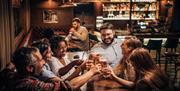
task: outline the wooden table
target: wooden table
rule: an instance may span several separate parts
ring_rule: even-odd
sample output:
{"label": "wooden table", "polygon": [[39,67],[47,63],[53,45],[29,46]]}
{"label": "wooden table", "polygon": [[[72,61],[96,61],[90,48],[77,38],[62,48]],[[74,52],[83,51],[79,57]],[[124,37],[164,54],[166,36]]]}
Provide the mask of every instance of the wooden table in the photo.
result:
{"label": "wooden table", "polygon": [[77,52],[67,52],[67,56],[70,61],[74,60],[78,60],[77,59],[73,59],[75,58],[73,57],[78,55],[80,60],[84,60],[88,58],[88,55],[86,51],[81,51]]}
{"label": "wooden table", "polygon": [[95,80],[91,79],[92,80],[88,83],[87,88],[88,88],[87,91],[128,91],[128,88],[127,88],[123,86],[119,83],[116,81],[111,79],[107,79],[103,78],[97,79],[97,77],[95,78],[93,79]]}

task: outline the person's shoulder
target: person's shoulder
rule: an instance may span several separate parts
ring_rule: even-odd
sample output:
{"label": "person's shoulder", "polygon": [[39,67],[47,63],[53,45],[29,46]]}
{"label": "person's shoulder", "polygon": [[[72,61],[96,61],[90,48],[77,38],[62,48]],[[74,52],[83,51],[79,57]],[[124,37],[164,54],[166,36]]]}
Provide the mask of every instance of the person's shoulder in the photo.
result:
{"label": "person's shoulder", "polygon": [[83,30],[87,30],[87,28],[83,26],[80,26],[80,29]]}
{"label": "person's shoulder", "polygon": [[58,61],[58,58],[53,56],[52,56],[50,60],[51,61]]}
{"label": "person's shoulder", "polygon": [[114,40],[112,44],[117,44],[118,46],[122,44],[123,40],[119,38],[114,38]]}
{"label": "person's shoulder", "polygon": [[50,64],[55,64],[60,61],[59,60],[59,59],[53,56],[52,56],[47,63]]}
{"label": "person's shoulder", "polygon": [[150,85],[143,79],[141,79],[137,81],[135,87],[135,91],[152,91],[152,89]]}
{"label": "person's shoulder", "polygon": [[99,42],[93,46],[92,49],[98,48],[102,48],[103,47],[103,43],[101,42]]}
{"label": "person's shoulder", "polygon": [[115,42],[117,42],[121,43],[123,40],[124,39],[118,38],[114,38]]}
{"label": "person's shoulder", "polygon": [[81,28],[85,28],[86,30],[86,27],[82,26],[79,27]]}
{"label": "person's shoulder", "polygon": [[[45,69],[43,69],[42,73],[42,77],[47,78],[46,80],[50,78],[56,77],[56,76],[52,71]],[[44,80],[45,80],[45,79],[44,78]]]}

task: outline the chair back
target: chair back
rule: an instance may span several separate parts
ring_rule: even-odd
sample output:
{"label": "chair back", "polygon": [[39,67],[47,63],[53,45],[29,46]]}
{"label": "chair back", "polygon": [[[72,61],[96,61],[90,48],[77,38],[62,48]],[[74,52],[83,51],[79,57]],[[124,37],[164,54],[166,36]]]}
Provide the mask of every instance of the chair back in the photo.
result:
{"label": "chair back", "polygon": [[88,35],[90,40],[96,41],[99,42],[99,41],[96,35],[94,35],[90,33]]}
{"label": "chair back", "polygon": [[170,47],[172,53],[173,50],[173,48],[175,52],[176,50],[176,49],[178,46],[179,39],[177,38],[168,38],[165,43],[164,48],[165,46],[167,52]]}
{"label": "chair back", "polygon": [[149,51],[150,53],[151,50],[155,50],[156,52],[156,61],[157,59],[159,66],[161,64],[160,61],[160,57],[162,44],[162,40],[152,40],[150,39],[146,47]]}
{"label": "chair back", "polygon": [[161,50],[162,44],[162,40],[152,40],[150,39],[146,47],[148,48],[146,49],[153,50]]}

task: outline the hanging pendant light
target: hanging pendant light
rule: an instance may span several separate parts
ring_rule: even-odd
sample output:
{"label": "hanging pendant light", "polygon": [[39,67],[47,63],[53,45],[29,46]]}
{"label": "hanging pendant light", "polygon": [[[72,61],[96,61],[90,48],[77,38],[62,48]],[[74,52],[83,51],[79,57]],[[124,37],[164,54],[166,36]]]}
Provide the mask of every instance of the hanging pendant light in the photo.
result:
{"label": "hanging pendant light", "polygon": [[77,5],[74,3],[74,0],[59,0],[59,5],[57,5],[63,8],[68,7],[73,7]]}
{"label": "hanging pendant light", "polygon": [[78,0],[81,2],[100,2],[109,1],[111,0]]}

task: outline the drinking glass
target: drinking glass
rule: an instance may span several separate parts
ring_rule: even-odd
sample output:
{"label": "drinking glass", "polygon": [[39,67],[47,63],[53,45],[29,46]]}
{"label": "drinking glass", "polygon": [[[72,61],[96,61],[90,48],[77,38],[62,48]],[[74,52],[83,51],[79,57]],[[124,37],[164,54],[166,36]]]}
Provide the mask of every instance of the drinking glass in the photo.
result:
{"label": "drinking glass", "polygon": [[101,72],[102,73],[104,78],[106,78],[110,77],[110,71],[108,66],[107,59],[103,58],[105,57],[100,57],[99,62],[100,63],[102,67]]}

